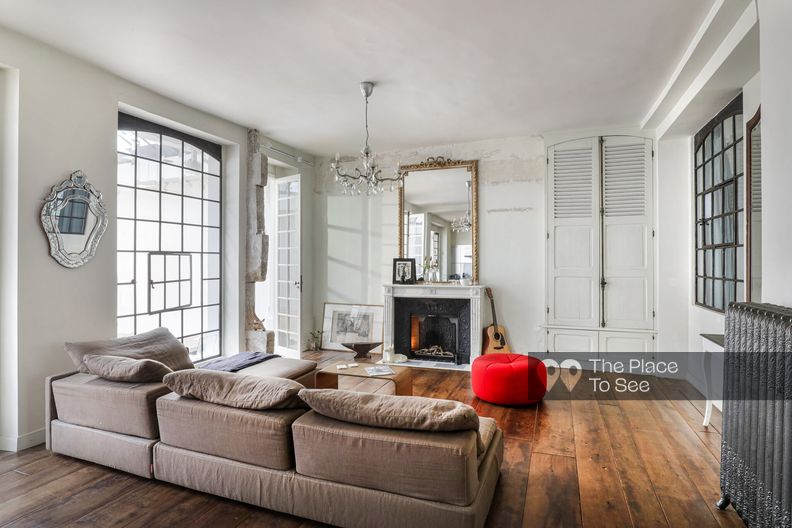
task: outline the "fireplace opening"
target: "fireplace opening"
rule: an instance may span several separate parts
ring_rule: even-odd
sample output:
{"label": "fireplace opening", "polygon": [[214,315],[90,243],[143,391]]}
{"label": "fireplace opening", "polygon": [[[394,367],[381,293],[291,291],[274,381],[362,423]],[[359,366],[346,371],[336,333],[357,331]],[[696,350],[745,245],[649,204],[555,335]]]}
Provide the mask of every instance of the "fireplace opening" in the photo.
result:
{"label": "fireplace opening", "polygon": [[395,353],[404,355],[411,359],[433,362],[446,362],[458,365],[469,363],[471,346],[471,310],[470,299],[446,298],[396,297],[394,301],[393,316],[393,344]]}
{"label": "fireplace opening", "polygon": [[440,315],[412,314],[410,318],[410,355],[416,359],[453,362],[457,364],[457,352],[459,332],[459,317]]}

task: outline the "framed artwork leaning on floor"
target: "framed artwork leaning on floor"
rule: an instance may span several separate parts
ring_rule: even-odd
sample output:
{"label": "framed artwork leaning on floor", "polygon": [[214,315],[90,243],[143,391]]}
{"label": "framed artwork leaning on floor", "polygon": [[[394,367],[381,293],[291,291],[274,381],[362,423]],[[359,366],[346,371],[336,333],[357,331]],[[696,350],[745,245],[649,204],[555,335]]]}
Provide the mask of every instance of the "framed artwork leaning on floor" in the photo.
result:
{"label": "framed artwork leaning on floor", "polygon": [[348,351],[348,348],[341,343],[349,344],[383,342],[383,306],[379,305],[348,304],[340,303],[325,303],[324,307],[322,343],[320,347],[324,350],[331,350]]}

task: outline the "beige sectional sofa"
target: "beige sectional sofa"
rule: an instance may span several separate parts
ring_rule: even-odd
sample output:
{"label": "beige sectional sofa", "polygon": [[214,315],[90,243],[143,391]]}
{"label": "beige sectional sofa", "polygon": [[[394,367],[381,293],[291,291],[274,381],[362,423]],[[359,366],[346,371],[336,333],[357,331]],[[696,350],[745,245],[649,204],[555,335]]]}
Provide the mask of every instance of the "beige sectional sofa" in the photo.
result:
{"label": "beige sectional sofa", "polygon": [[[132,383],[109,381],[88,373],[70,372],[46,378],[45,382],[46,396],[46,445],[51,451],[101,464],[148,478],[153,477],[153,448],[160,438],[156,407],[157,399],[171,392],[163,383]],[[311,388],[317,364],[313,361],[284,358],[276,358],[244,369],[240,373],[293,379]]]}
{"label": "beige sectional sofa", "polygon": [[[503,438],[493,419],[481,418],[480,433],[484,442],[484,453],[478,454],[476,431],[446,432],[404,431],[352,424],[332,419],[309,410],[253,411],[227,408],[170,394],[160,398],[157,403],[161,434],[160,442],[154,446],[154,478],[178,485],[337,526],[352,527],[481,527],[485,522],[495,490],[503,457]],[[230,427],[224,443],[222,433],[206,435],[208,431]]]}
{"label": "beige sectional sofa", "polygon": [[[362,425],[328,417],[306,408],[258,410],[240,409],[176,395],[161,383],[129,383],[108,381],[86,373],[70,373],[47,378],[47,447],[54,452],[98,463],[148,478],[152,478],[293,515],[344,527],[482,527],[490,508],[503,458],[503,436],[493,419],[479,418],[478,431],[470,429],[448,432],[405,430]],[[272,359],[240,372],[247,374],[290,378],[312,388],[315,366],[312,361]]]}

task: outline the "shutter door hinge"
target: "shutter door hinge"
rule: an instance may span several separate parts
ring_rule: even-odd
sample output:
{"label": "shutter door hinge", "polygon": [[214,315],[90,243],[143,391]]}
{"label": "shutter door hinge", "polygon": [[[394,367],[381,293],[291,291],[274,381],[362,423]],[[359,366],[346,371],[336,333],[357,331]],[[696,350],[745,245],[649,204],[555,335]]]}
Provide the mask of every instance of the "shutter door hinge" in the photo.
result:
{"label": "shutter door hinge", "polygon": [[656,313],[653,309],[652,313],[652,317],[654,318],[656,317]]}
{"label": "shutter door hinge", "polygon": [[652,158],[656,157],[655,156],[655,153],[654,148],[651,153]]}
{"label": "shutter door hinge", "polygon": [[548,240],[550,239],[550,234],[549,231],[546,235]]}
{"label": "shutter door hinge", "polygon": [[546,307],[546,313],[549,314],[550,312],[550,308],[548,307],[550,306]]}
{"label": "shutter door hinge", "polygon": [[654,239],[655,235],[655,230],[652,230],[652,236]]}
{"label": "shutter door hinge", "polygon": [[549,164],[549,157],[546,157],[546,162],[548,166]]}

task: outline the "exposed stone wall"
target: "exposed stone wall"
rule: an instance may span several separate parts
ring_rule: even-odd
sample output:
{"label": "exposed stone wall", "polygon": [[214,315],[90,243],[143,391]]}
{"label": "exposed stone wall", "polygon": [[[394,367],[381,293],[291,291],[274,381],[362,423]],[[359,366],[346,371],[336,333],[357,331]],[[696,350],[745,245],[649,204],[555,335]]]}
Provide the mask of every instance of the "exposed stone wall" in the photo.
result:
{"label": "exposed stone wall", "polygon": [[267,184],[268,172],[268,158],[259,150],[259,132],[255,130],[248,130],[248,158],[247,162],[248,174],[247,228],[246,233],[247,245],[245,286],[246,336],[248,351],[263,351],[272,352],[274,347],[274,333],[267,331],[255,312],[255,283],[265,281],[267,276],[269,239],[265,229],[265,217],[264,188]]}

